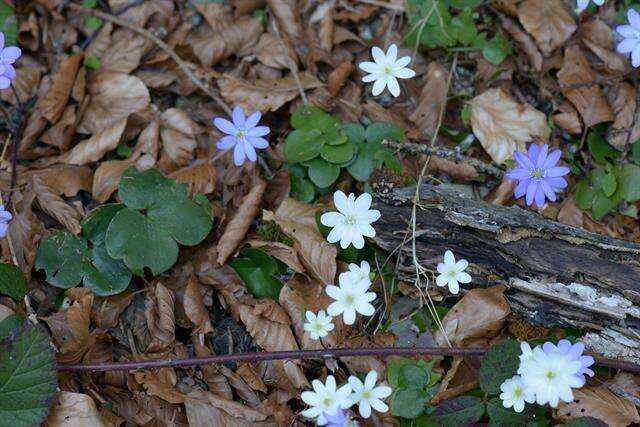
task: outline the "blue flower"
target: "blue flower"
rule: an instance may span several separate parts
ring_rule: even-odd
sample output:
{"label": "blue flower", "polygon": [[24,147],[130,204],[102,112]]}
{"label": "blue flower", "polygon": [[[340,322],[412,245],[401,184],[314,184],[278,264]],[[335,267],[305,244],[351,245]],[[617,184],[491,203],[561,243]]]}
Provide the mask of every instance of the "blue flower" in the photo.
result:
{"label": "blue flower", "polygon": [[616,32],[624,39],[617,45],[617,51],[622,54],[626,54],[631,53],[631,60],[633,67],[640,67],[640,14],[630,7],[627,12],[628,25],[621,25],[616,27]]}
{"label": "blue flower", "polygon": [[557,346],[550,342],[545,342],[542,348],[544,352],[548,354],[554,351],[567,355],[573,360],[578,360],[581,364],[580,370],[575,374],[581,380],[583,384],[586,382],[585,375],[592,377],[595,375],[594,371],[588,368],[596,362],[592,356],[582,355],[585,348],[584,343],[578,342],[572,345],[570,341],[563,339],[558,342]]}
{"label": "blue flower", "polygon": [[219,140],[216,145],[219,150],[226,150],[234,148],[234,162],[236,166],[241,166],[247,158],[254,163],[257,159],[256,149],[264,149],[268,147],[269,143],[263,136],[269,134],[270,128],[266,126],[257,126],[261,116],[260,111],[256,111],[249,116],[245,118],[244,110],[240,106],[236,106],[233,111],[232,118],[232,122],[223,118],[215,118],[213,124],[222,132],[227,134]]}
{"label": "blue flower", "polygon": [[351,427],[357,425],[350,418],[348,412],[342,409],[337,411],[337,413],[333,415],[325,413],[322,414],[327,422],[326,427]]}
{"label": "blue flower", "polygon": [[567,188],[567,181],[562,177],[570,172],[569,168],[562,166],[556,166],[562,154],[560,150],[555,150],[549,153],[547,144],[540,146],[535,144],[531,144],[527,154],[517,151],[514,152],[514,157],[517,164],[516,168],[510,170],[506,173],[506,177],[513,181],[518,181],[518,185],[515,189],[514,194],[516,198],[526,196],[525,200],[528,207],[535,201],[539,209],[543,207],[546,198],[553,202],[556,200],[555,190]]}
{"label": "blue flower", "polygon": [[5,35],[0,31],[0,89],[6,89],[10,87],[12,81],[16,76],[16,71],[12,64],[21,56],[21,52],[20,48],[13,46],[5,47]]}
{"label": "blue flower", "polygon": [[3,205],[0,204],[0,238],[1,238],[5,237],[9,226],[8,222],[13,219],[11,213],[5,210]]}

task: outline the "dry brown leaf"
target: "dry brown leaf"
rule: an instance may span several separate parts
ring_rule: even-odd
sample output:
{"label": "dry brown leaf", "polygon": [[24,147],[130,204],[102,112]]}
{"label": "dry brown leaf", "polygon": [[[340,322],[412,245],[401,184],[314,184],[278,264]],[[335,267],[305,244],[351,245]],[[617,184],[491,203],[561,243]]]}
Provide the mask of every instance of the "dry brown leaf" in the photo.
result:
{"label": "dry brown leaf", "polygon": [[480,357],[469,358],[455,357],[451,366],[443,378],[438,392],[429,403],[433,405],[437,405],[444,400],[456,397],[466,392],[479,387]]}
{"label": "dry brown leaf", "polygon": [[631,401],[615,395],[609,389],[604,386],[588,387],[573,390],[574,401],[569,403],[562,402],[558,405],[557,414],[559,419],[564,422],[587,416],[599,419],[606,423],[611,427],[623,427],[640,422],[640,416],[635,406]]}
{"label": "dry brown leaf", "polygon": [[217,258],[218,264],[222,265],[231,256],[245,236],[252,222],[259,210],[260,204],[266,187],[266,183],[262,181],[258,181],[242,199],[238,208],[232,218],[227,225],[223,234],[219,240],[217,248],[218,253]]}
{"label": "dry brown leaf", "polygon": [[565,48],[564,62],[562,68],[557,72],[558,81],[561,86],[562,92],[580,113],[585,124],[585,126],[590,127],[598,123],[611,121],[614,119],[613,112],[606,100],[601,89],[596,83],[596,75],[590,66],[579,46],[574,45]]}
{"label": "dry brown leaf", "polygon": [[428,170],[432,173],[443,173],[458,181],[482,181],[479,172],[472,166],[462,161],[458,162],[441,157],[432,156],[428,165]]}
{"label": "dry brown leaf", "polygon": [[607,94],[607,98],[615,116],[614,122],[607,132],[607,141],[618,150],[623,151],[640,138],[640,121],[636,120],[634,122],[637,107],[636,100],[637,89],[625,82],[621,82],[611,87]]}
{"label": "dry brown leaf", "polygon": [[95,134],[125,119],[132,113],[145,109],[150,103],[149,91],[141,80],[134,76],[120,73],[100,73],[93,82],[89,85],[88,89],[91,100],[88,107],[78,128],[79,133]]}
{"label": "dry brown leaf", "polygon": [[119,320],[121,313],[127,308],[134,298],[135,294],[126,290],[125,292],[115,295],[107,297],[95,297],[91,313],[91,320],[100,328],[106,329],[115,327]]}
{"label": "dry brown leaf", "polygon": [[619,54],[615,51],[615,38],[612,30],[609,26],[599,19],[594,19],[581,24],[580,31],[582,35],[582,40],[589,49],[603,61],[609,72],[623,72],[627,71],[629,62],[623,55]]}
{"label": "dry brown leaf", "polygon": [[93,185],[91,191],[93,198],[102,203],[108,200],[117,189],[119,185],[120,179],[124,171],[136,162],[129,159],[119,160],[103,161],[96,170],[93,179]]}
{"label": "dry brown leaf", "polygon": [[518,7],[517,11],[520,22],[529,34],[533,36],[543,54],[546,56],[550,55],[554,50],[564,44],[575,31],[577,27],[573,19],[560,0],[525,0]]}
{"label": "dry brown leaf", "polygon": [[162,151],[176,164],[182,166],[187,165],[191,160],[197,145],[196,136],[200,131],[199,126],[182,110],[175,108],[170,108],[161,115],[161,122],[160,133],[162,141]]}
{"label": "dry brown leaf", "polygon": [[346,81],[355,69],[355,66],[349,61],[344,61],[335,68],[329,75],[327,79],[327,87],[329,92],[332,96],[336,96],[344,85]]}
{"label": "dry brown leaf", "polygon": [[542,70],[543,58],[534,41],[530,35],[521,30],[520,26],[516,24],[513,20],[502,15],[500,15],[500,21],[504,30],[508,32],[512,37],[516,41],[522,46],[523,51],[527,54],[531,67],[534,71],[539,72]]}
{"label": "dry brown leaf", "polygon": [[[107,72],[128,74],[135,70],[139,65],[144,50],[146,39],[139,35],[129,34],[129,36],[123,38],[109,47],[99,58],[101,62],[99,73]],[[128,29],[126,31],[130,33]]]}
{"label": "dry brown leaf", "polygon": [[473,131],[480,141],[483,147],[496,163],[501,163],[512,157],[514,150],[526,151],[526,143],[534,137],[538,137],[546,141],[549,137],[551,132],[547,124],[546,115],[527,104],[521,104],[512,99],[502,89],[490,89],[471,100],[471,123]]}
{"label": "dry brown leaf", "polygon": [[298,273],[304,273],[304,268],[300,261],[294,248],[283,243],[258,240],[248,240],[246,243],[253,247],[261,249],[261,250],[285,263],[289,268]]}
{"label": "dry brown leaf", "polygon": [[441,65],[434,61],[429,64],[426,79],[426,83],[421,92],[418,105],[408,119],[413,122],[428,136],[432,136],[441,120],[441,116],[446,104],[448,86],[447,88],[448,73]]}
{"label": "dry brown leaf", "polygon": [[82,165],[100,160],[106,153],[115,149],[119,144],[127,123],[126,117],[112,123],[101,131],[95,134],[90,138],[79,143],[68,152],[60,156],[58,160],[69,164]]}
{"label": "dry brown leaf", "polygon": [[42,319],[47,323],[52,333],[53,338],[58,345],[59,352],[56,356],[59,363],[76,363],[81,361],[85,353],[95,343],[95,338],[90,334],[89,330],[91,318],[91,310],[93,302],[93,296],[87,288],[73,288],[66,291],[65,294],[73,302],[66,311],[60,311]]}
{"label": "dry brown leaf", "polygon": [[104,423],[92,398],[85,394],[62,391],[57,395],[44,426],[53,427],[83,427],[87,426],[98,427],[108,427],[108,424]]}
{"label": "dry brown leaf", "polygon": [[317,227],[316,216],[318,209],[316,205],[299,202],[292,198],[286,198],[279,206],[275,214],[280,218],[297,222],[312,228]]}
{"label": "dry brown leaf", "polygon": [[[35,96],[40,82],[41,75],[41,71],[35,68],[27,67],[22,67],[17,70],[16,76],[11,83],[12,87],[15,88],[21,100],[29,99]],[[12,90],[4,90],[0,92],[0,99],[13,105],[16,105],[16,99]]]}
{"label": "dry brown leaf", "polygon": [[56,124],[45,131],[41,137],[40,140],[46,144],[58,147],[62,151],[67,151],[75,133],[77,124],[79,123],[77,111],[78,106],[74,105],[68,105],[65,109],[61,117]]}
{"label": "dry brown leaf", "polygon": [[46,95],[38,101],[36,107],[50,123],[56,123],[61,116],[66,106],[76,79],[76,75],[84,57],[84,54],[77,54],[64,58],[60,63],[57,71],[52,77],[52,84]]}
{"label": "dry brown leaf", "polygon": [[170,368],[156,372],[148,371],[138,371],[133,374],[135,380],[138,384],[142,385],[144,389],[149,395],[156,396],[170,403],[177,404],[183,403],[187,398],[187,396],[175,388],[176,384],[176,379],[175,372]]}
{"label": "dry brown leaf", "polygon": [[[275,424],[264,421],[267,417],[263,414],[248,407],[232,401],[221,401],[222,399],[211,393],[195,390],[188,394],[188,398],[184,403],[187,418],[190,426],[204,427],[208,426],[243,427],[259,427],[271,425],[275,426]],[[235,413],[242,415],[242,417],[236,418],[225,410],[223,408],[231,410]]]}
{"label": "dry brown leaf", "polygon": [[264,393],[268,391],[266,386],[261,379],[259,374],[256,370],[252,364],[246,363],[240,365],[237,370],[237,374],[241,376],[241,377],[253,390],[260,391]]}
{"label": "dry brown leaf", "polygon": [[290,61],[284,51],[280,42],[276,36],[265,31],[260,38],[258,44],[254,47],[253,51],[259,61],[270,67],[278,69],[288,69],[290,65]]}
{"label": "dry brown leaf", "polygon": [[[273,80],[258,80],[251,82],[226,74],[217,80],[222,96],[230,103],[243,107],[247,113],[259,110],[263,112],[272,111],[276,111],[283,105],[299,96],[299,92],[294,78],[290,76],[281,79]],[[311,74],[305,72],[299,74],[301,84],[304,89],[311,89],[320,87],[324,84]]]}
{"label": "dry brown leaf", "polygon": [[577,111],[571,104],[567,102],[563,102],[558,108],[559,112],[553,115],[552,119],[554,123],[570,133],[578,135],[582,133],[582,123],[579,116]]}
{"label": "dry brown leaf", "polygon": [[[511,311],[504,296],[505,286],[494,286],[490,288],[476,288],[469,291],[445,316],[442,321],[446,334],[451,345],[465,346],[466,342],[473,339],[484,339],[494,337],[503,326],[507,317]],[[434,337],[439,345],[448,345],[439,329]]]}
{"label": "dry brown leaf", "polygon": [[41,210],[45,212],[57,220],[67,228],[71,232],[76,235],[80,233],[81,229],[80,222],[81,216],[79,212],[64,201],[54,190],[49,187],[39,175],[33,175],[31,179],[32,187]]}
{"label": "dry brown leaf", "polygon": [[14,192],[13,201],[14,208],[12,212],[13,218],[7,233],[12,242],[15,256],[19,266],[29,279],[30,277],[33,265],[36,257],[38,244],[40,240],[45,234],[45,229],[42,223],[32,211],[32,205],[36,195],[31,191],[24,193],[17,191]]}
{"label": "dry brown leaf", "polygon": [[203,160],[173,172],[168,177],[182,183],[187,184],[189,197],[191,197],[197,193],[208,194],[212,193],[215,189],[217,174],[215,169],[207,160]]}
{"label": "dry brown leaf", "polygon": [[149,333],[151,337],[151,342],[147,347],[146,351],[150,352],[159,351],[173,345],[175,337],[174,297],[172,292],[160,283],[158,282],[155,287],[154,291],[154,295],[149,295],[147,299],[144,313]]}
{"label": "dry brown leaf", "polygon": [[[257,409],[261,407],[261,400],[258,396],[242,377],[230,369],[223,365],[219,369],[221,374],[225,377],[236,392],[239,398],[247,405]],[[232,396],[228,400],[235,400]]]}
{"label": "dry brown leaf", "polygon": [[200,288],[200,284],[195,276],[192,276],[187,283],[184,295],[184,309],[187,316],[191,322],[195,325],[192,332],[194,334],[205,334],[213,331],[208,312],[204,304],[202,294]]}
{"label": "dry brown leaf", "polygon": [[34,170],[19,174],[18,181],[21,185],[23,180],[27,183],[31,176],[35,174],[39,175],[45,184],[53,190],[59,195],[63,194],[68,197],[75,196],[81,190],[91,192],[93,173],[91,169],[87,167],[62,164],[58,164],[45,169]]}
{"label": "dry brown leaf", "polygon": [[202,25],[196,32],[188,37],[186,41],[193,50],[201,64],[206,68],[210,68],[217,63],[233,55],[240,57],[246,55],[257,42],[263,32],[261,19],[257,18],[243,18],[236,20],[229,16],[221,18],[214,29]]}
{"label": "dry brown leaf", "polygon": [[562,204],[558,213],[557,218],[558,221],[578,228],[582,228],[584,224],[584,213],[573,201],[569,199],[565,199]]}
{"label": "dry brown leaf", "polygon": [[[288,52],[294,56],[294,52],[302,50],[300,45],[300,41],[303,36],[303,28],[300,17],[299,5],[296,0],[267,0],[269,9],[275,17],[281,34],[286,44],[289,47]],[[299,49],[293,49],[298,46]],[[293,59],[298,60],[295,56]]]}

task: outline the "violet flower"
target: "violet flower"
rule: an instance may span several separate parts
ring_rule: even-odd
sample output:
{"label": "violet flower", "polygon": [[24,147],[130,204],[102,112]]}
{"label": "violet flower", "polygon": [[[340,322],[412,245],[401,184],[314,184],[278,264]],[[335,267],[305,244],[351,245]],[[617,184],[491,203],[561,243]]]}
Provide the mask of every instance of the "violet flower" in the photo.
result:
{"label": "violet flower", "polygon": [[573,360],[578,360],[581,364],[580,370],[575,374],[582,382],[582,386],[586,382],[585,375],[592,377],[594,376],[594,371],[588,368],[596,362],[592,356],[582,355],[585,347],[583,343],[579,342],[572,345],[570,341],[563,339],[558,342],[557,346],[550,342],[545,342],[542,347],[543,351],[548,354],[554,351],[567,355]]}
{"label": "violet flower", "polygon": [[633,67],[640,67],[640,14],[630,7],[627,12],[627,16],[628,24],[617,26],[614,30],[623,38],[617,46],[617,51],[622,54],[627,54],[631,53],[631,61]]}
{"label": "violet flower", "polygon": [[352,427],[356,426],[356,423],[350,419],[349,414],[345,409],[339,409],[336,414],[332,415],[325,413],[323,415],[327,423],[324,427]]}
{"label": "violet flower", "polygon": [[21,56],[21,49],[15,46],[5,47],[5,38],[4,33],[0,32],[0,89],[6,89],[10,87],[12,81],[16,76],[16,71],[12,64]]}
{"label": "violet flower", "polygon": [[0,205],[0,238],[4,238],[6,236],[9,225],[8,222],[13,219],[12,218],[12,214],[8,211],[5,210],[3,205],[1,203]]}
{"label": "violet flower", "polygon": [[562,166],[556,166],[562,154],[560,150],[553,150],[550,154],[548,151],[549,148],[547,144],[540,146],[536,144],[531,144],[527,154],[516,150],[514,156],[517,166],[506,173],[506,177],[510,180],[519,182],[514,192],[516,199],[526,195],[525,199],[527,206],[530,206],[534,200],[539,209],[543,207],[546,198],[553,202],[556,200],[555,190],[567,188],[567,181],[562,177],[570,172],[569,168]]}
{"label": "violet flower", "polygon": [[270,133],[270,128],[266,126],[257,126],[261,116],[260,111],[256,111],[249,116],[245,118],[244,110],[240,106],[236,106],[233,111],[232,118],[232,122],[223,118],[215,118],[213,124],[222,132],[227,134],[217,142],[216,147],[220,150],[225,150],[234,148],[234,162],[236,166],[241,166],[247,158],[254,163],[257,159],[256,149],[263,149],[267,148],[269,144],[267,140],[262,137]]}

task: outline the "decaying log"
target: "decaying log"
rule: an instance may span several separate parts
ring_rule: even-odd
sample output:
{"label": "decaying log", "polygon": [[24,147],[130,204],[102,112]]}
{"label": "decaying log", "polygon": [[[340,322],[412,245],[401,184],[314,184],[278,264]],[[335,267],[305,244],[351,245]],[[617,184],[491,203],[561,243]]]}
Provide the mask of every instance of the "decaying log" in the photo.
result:
{"label": "decaying log", "polygon": [[[640,245],[592,233],[546,219],[537,213],[514,206],[510,207],[498,206],[473,198],[455,187],[422,185],[416,219],[416,250],[420,265],[433,271],[447,249],[470,262],[469,269],[474,281],[465,287],[489,286],[500,283],[508,285],[507,297],[513,311],[535,324],[550,327],[571,327],[589,331],[583,339],[591,351],[605,356],[640,362]],[[376,224],[376,242],[385,249],[396,252],[400,258],[399,273],[407,279],[415,279],[411,247],[410,222],[415,188],[407,188],[376,195],[373,206],[383,214]]]}

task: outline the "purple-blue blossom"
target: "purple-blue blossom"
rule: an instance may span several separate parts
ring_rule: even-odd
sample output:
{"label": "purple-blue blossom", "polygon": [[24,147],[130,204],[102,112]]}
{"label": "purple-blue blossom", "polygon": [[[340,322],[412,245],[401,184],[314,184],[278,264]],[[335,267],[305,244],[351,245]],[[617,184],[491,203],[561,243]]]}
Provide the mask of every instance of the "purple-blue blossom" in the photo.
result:
{"label": "purple-blue blossom", "polygon": [[332,415],[325,413],[323,414],[325,419],[327,422],[324,427],[350,427],[355,426],[355,423],[351,420],[347,411],[343,409],[339,409],[336,414]]}
{"label": "purple-blue blossom", "polygon": [[4,33],[0,32],[0,89],[6,89],[10,87],[12,81],[16,76],[16,71],[13,65],[17,59],[21,56],[21,52],[20,48],[13,46],[5,47],[5,38]]}
{"label": "purple-blue blossom", "polygon": [[6,236],[9,225],[9,221],[12,220],[12,214],[4,209],[4,206],[0,204],[0,238],[4,238]]}
{"label": "purple-blue blossom", "polygon": [[585,375],[592,377],[594,376],[594,371],[588,368],[596,362],[592,356],[583,355],[584,349],[585,347],[583,343],[579,342],[572,345],[570,341],[563,339],[558,342],[557,346],[550,342],[545,342],[542,347],[543,351],[548,354],[554,351],[567,355],[573,360],[578,360],[581,364],[580,370],[575,374],[582,381],[583,385],[586,382]]}
{"label": "purple-blue blossom", "polygon": [[631,53],[631,61],[633,67],[640,67],[640,14],[630,7],[627,12],[627,16],[628,24],[617,26],[615,31],[623,38],[617,46],[617,51],[622,54],[627,54]]}
{"label": "purple-blue blossom", "polygon": [[261,116],[260,111],[256,111],[246,118],[244,111],[241,106],[236,106],[233,111],[232,116],[232,121],[222,118],[215,118],[213,124],[222,132],[227,134],[219,140],[216,145],[219,150],[223,150],[234,149],[234,162],[236,166],[241,166],[247,158],[254,163],[257,159],[256,149],[266,149],[270,143],[263,137],[270,133],[270,128],[266,126],[257,126]]}
{"label": "purple-blue blossom", "polygon": [[560,150],[554,150],[549,153],[549,148],[547,144],[540,146],[536,144],[531,144],[527,154],[516,150],[514,156],[517,166],[506,173],[506,177],[510,180],[518,182],[514,192],[516,199],[525,196],[526,205],[530,206],[534,201],[539,208],[542,208],[546,198],[553,202],[556,200],[556,191],[567,187],[567,182],[563,177],[570,172],[569,168],[562,166],[556,166],[562,154]]}

